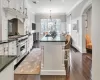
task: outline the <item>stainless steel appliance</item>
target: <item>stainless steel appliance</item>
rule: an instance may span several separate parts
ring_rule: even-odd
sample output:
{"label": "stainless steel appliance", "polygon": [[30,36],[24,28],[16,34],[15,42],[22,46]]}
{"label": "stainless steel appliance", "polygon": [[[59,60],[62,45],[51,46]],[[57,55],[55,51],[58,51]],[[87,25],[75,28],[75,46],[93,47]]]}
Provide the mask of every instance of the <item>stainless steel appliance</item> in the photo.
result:
{"label": "stainless steel appliance", "polygon": [[19,56],[18,59],[18,63],[26,54],[27,56],[27,40],[28,36],[24,36],[17,39],[17,55]]}

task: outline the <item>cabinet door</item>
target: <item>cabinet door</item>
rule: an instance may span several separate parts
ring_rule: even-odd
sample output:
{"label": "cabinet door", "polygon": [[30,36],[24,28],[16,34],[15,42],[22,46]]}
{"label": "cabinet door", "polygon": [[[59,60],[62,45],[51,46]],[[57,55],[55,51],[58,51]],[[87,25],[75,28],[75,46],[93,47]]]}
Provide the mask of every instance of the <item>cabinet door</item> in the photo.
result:
{"label": "cabinet door", "polygon": [[12,55],[12,49],[13,45],[12,47],[12,42],[10,42],[9,45],[9,55]]}
{"label": "cabinet door", "polygon": [[0,55],[4,55],[4,48],[2,43],[0,46]]}
{"label": "cabinet door", "polygon": [[2,39],[4,40],[8,40],[8,27],[7,23],[8,25],[8,20],[5,18],[3,18],[2,21],[2,27],[3,25],[2,30],[2,35],[3,33]]}
{"label": "cabinet door", "polygon": [[27,52],[31,51],[30,50],[29,45],[29,37],[27,40]]}
{"label": "cabinet door", "polygon": [[4,46],[4,53],[5,55],[9,55],[9,50],[8,43],[5,43]]}
{"label": "cabinet door", "polygon": [[12,44],[13,48],[12,46],[12,55],[17,55],[17,50],[16,41],[13,41]]}

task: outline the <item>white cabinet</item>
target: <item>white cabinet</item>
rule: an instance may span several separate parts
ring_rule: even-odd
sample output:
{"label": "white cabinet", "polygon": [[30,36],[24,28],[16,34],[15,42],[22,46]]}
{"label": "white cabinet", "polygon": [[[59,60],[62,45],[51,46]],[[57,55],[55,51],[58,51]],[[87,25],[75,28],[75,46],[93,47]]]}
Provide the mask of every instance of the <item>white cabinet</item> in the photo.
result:
{"label": "white cabinet", "polygon": [[9,52],[8,44],[9,43],[5,43],[4,46],[4,55],[9,55],[9,53],[8,50]]}
{"label": "white cabinet", "polygon": [[0,44],[0,55],[4,55],[4,49],[3,44]]}
{"label": "white cabinet", "polygon": [[0,55],[17,55],[17,50],[16,41],[12,41],[12,42],[1,44],[0,45]]}
{"label": "white cabinet", "polygon": [[30,50],[29,45],[29,37],[27,40],[27,52],[31,51]]}
{"label": "white cabinet", "polygon": [[30,35],[29,38],[29,45],[30,49],[32,49],[33,43],[33,35]]}
{"label": "white cabinet", "polygon": [[17,55],[17,50],[16,41],[12,41],[14,42],[10,42],[9,45],[9,55]]}
{"label": "white cabinet", "polygon": [[0,73],[0,80],[14,80],[14,66],[12,62],[10,65],[1,72]]}
{"label": "white cabinet", "polygon": [[0,47],[0,55],[8,55],[8,43],[3,43],[5,44],[1,44]]}

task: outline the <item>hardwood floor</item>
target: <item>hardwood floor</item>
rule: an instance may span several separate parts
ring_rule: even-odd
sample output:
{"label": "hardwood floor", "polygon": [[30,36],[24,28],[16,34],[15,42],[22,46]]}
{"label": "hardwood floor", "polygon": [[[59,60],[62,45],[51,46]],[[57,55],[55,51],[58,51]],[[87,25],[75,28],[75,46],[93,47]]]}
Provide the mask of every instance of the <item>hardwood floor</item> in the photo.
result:
{"label": "hardwood floor", "polygon": [[70,74],[68,78],[65,80],[92,80],[91,78],[91,74],[92,60],[92,55],[91,57],[92,54],[85,53],[83,54],[79,52],[74,52],[76,51],[71,50],[71,54],[70,55],[71,59],[70,64]]}
{"label": "hardwood floor", "polygon": [[41,76],[40,79],[43,80],[66,80],[66,76],[53,76],[49,75],[51,76]]}

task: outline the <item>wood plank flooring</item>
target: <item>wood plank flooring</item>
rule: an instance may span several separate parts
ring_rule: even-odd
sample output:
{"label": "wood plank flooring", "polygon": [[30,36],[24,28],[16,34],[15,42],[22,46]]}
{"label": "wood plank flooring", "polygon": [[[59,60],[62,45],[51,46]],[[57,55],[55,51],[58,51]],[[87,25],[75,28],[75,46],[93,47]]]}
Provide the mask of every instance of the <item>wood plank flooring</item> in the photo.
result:
{"label": "wood plank flooring", "polygon": [[53,76],[49,75],[51,76],[44,76],[46,75],[40,77],[41,80],[66,80],[66,76]]}
{"label": "wood plank flooring", "polygon": [[92,60],[92,55],[91,57],[92,54],[85,53],[83,54],[79,52],[74,52],[76,51],[71,50],[71,54],[70,55],[71,59],[70,64],[70,72],[69,77],[65,80],[92,80],[91,78],[91,74]]}

